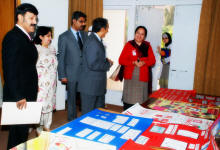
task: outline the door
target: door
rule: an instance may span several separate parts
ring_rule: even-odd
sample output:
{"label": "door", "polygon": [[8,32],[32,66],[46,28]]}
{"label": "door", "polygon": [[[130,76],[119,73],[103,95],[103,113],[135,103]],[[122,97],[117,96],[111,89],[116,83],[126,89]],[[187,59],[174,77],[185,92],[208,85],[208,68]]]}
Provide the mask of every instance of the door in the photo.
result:
{"label": "door", "polygon": [[172,49],[170,69],[169,78],[169,82],[168,87],[172,89],[176,89],[191,90],[193,89],[194,77],[195,65],[196,57],[197,43],[198,33],[199,23],[200,17],[201,5],[177,5],[175,9],[174,19],[173,40]]}

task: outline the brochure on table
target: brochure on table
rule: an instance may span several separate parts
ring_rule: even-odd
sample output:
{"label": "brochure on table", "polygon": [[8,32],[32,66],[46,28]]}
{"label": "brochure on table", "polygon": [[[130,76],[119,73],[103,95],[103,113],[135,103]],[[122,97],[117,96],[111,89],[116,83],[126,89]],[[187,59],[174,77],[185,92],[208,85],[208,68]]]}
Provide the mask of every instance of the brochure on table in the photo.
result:
{"label": "brochure on table", "polygon": [[123,114],[135,116],[147,118],[151,118],[155,120],[155,121],[159,121],[165,123],[183,124],[185,125],[197,127],[200,129],[204,130],[207,129],[212,125],[213,121],[205,119],[191,117],[175,113],[169,112],[158,111],[158,110],[147,109],[143,107],[138,103],[136,103],[136,104],[124,111]]}
{"label": "brochure on table", "polygon": [[51,132],[68,136],[75,137],[79,138],[107,144],[117,146],[115,147],[120,148],[128,139],[137,140],[135,139],[144,132],[151,124],[153,120],[154,119],[150,119],[126,115],[107,112],[96,109],[84,115],[79,118],[52,131]]}

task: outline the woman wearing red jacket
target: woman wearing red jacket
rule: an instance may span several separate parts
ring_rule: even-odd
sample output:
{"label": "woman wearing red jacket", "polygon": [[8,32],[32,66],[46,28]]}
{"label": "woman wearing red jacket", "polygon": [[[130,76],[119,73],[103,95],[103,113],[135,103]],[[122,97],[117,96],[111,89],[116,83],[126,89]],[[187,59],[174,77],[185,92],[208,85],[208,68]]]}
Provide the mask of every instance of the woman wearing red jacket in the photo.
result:
{"label": "woman wearing red jacket", "polygon": [[134,40],[132,40],[126,43],[119,58],[119,64],[123,65],[124,67],[124,83],[122,100],[124,104],[124,110],[125,110],[137,102],[141,104],[147,100],[148,96],[148,89],[149,71],[149,67],[154,65],[155,63],[155,57],[153,53],[152,48],[149,42],[145,41],[144,41],[147,35],[147,29],[143,26],[138,26],[135,31],[135,35]]}

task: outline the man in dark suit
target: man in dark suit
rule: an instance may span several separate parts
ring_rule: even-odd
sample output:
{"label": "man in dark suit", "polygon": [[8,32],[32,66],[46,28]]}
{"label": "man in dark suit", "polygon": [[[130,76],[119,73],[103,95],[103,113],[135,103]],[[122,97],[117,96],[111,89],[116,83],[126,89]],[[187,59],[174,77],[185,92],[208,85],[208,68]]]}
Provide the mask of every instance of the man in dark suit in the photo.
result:
{"label": "man in dark suit", "polygon": [[105,98],[106,88],[107,76],[106,72],[109,70],[113,63],[110,59],[106,58],[106,52],[104,46],[102,42],[102,38],[104,38],[107,32],[109,27],[107,19],[103,18],[95,18],[97,19],[93,20],[92,31],[91,35],[89,36],[84,45],[83,52],[83,64],[81,76],[80,75],[79,89],[81,97],[82,104],[82,114],[85,114],[90,111],[96,108],[101,107],[103,108],[105,105]]}
{"label": "man in dark suit", "polygon": [[[3,101],[16,102],[18,109],[25,109],[28,101],[35,101],[37,97],[38,85],[38,79],[36,67],[36,64],[38,56],[37,50],[31,39],[29,34],[35,31],[35,27],[37,23],[37,19],[38,11],[34,6],[30,4],[24,3],[16,8],[16,13],[15,17],[16,23],[15,27],[7,33],[3,40],[2,45],[2,54],[3,70],[4,78],[3,97]],[[8,145],[7,149],[9,149],[21,143],[25,142],[28,138],[28,129],[29,129],[28,125],[12,125],[9,130]]]}
{"label": "man in dark suit", "polygon": [[60,35],[58,41],[58,76],[62,83],[67,84],[68,95],[67,99],[68,109],[68,120],[70,121],[76,118],[77,117],[76,104],[76,95],[77,91],[78,79],[80,75],[82,63],[82,48],[85,41],[87,37],[87,33],[83,31],[85,29],[86,23],[86,15],[79,11],[77,11],[73,13],[72,18],[72,25],[70,29]]}

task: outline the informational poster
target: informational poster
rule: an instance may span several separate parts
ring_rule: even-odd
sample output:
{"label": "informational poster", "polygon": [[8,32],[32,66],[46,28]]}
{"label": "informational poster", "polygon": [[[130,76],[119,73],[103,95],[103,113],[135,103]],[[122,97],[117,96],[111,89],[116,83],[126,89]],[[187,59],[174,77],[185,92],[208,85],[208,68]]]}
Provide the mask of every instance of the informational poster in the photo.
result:
{"label": "informational poster", "polygon": [[138,103],[136,103],[136,104],[124,111],[123,114],[134,116],[142,117],[147,118],[151,118],[155,120],[153,121],[159,121],[165,123],[183,124],[185,125],[192,126],[196,127],[202,130],[208,129],[211,125],[212,125],[213,121],[205,119],[191,117],[176,113],[159,111],[157,110],[148,109],[143,107]]}
{"label": "informational poster", "polygon": [[107,144],[116,146],[118,150],[128,139],[136,140],[138,136],[142,134],[151,124],[153,120],[154,119],[150,119],[126,115],[107,112],[96,109],[84,115],[79,118],[60,127],[52,131],[51,132],[59,134],[78,138],[91,141]]}
{"label": "informational poster", "polygon": [[141,150],[148,149],[157,149],[157,150],[161,148],[164,149],[187,150],[217,150],[219,149],[214,138],[219,132],[220,130],[220,115],[219,115],[215,122],[209,128],[205,130],[201,130],[197,128],[185,125],[173,124],[165,123],[153,122],[149,128],[145,131],[135,140],[129,140],[119,149],[122,150],[130,150],[137,149]]}
{"label": "informational poster", "polygon": [[209,134],[208,130],[202,130],[192,127],[184,125],[173,124],[155,123],[153,122],[149,128],[140,136],[133,142],[130,140],[125,143],[121,148],[120,150],[129,150],[130,145],[132,145],[134,149],[136,143],[136,148],[142,146],[142,150],[145,147],[152,147],[150,148],[156,147],[179,150],[199,150],[206,146],[204,143],[208,143],[206,142],[209,141]]}

